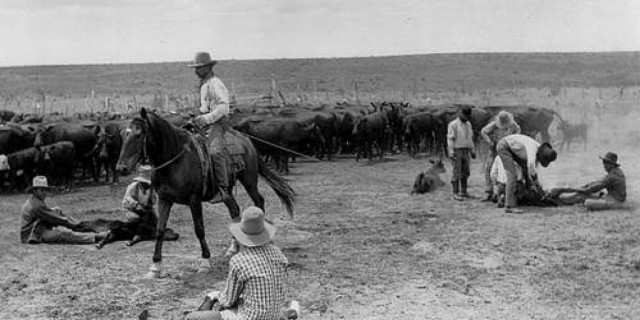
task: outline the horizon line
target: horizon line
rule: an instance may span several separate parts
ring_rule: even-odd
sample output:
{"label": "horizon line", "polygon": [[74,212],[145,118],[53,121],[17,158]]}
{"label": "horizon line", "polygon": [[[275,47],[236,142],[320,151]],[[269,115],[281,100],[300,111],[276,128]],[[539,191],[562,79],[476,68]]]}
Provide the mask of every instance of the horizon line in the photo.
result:
{"label": "horizon line", "polygon": [[[385,55],[370,55],[366,56],[362,55],[348,56],[322,57],[292,57],[270,58],[244,58],[238,59],[234,58],[226,59],[214,59],[218,62],[239,61],[265,61],[288,60],[321,60],[344,59],[388,58],[399,57],[422,56],[450,55],[473,54],[635,54],[639,54],[640,50],[636,51],[630,50],[616,50],[614,51],[484,51],[462,52],[444,52],[422,53],[393,54]],[[169,61],[126,62],[84,62],[64,64],[36,64],[14,65],[0,65],[0,69],[11,68],[50,67],[87,66],[102,66],[125,65],[163,64],[184,63],[188,64],[191,61],[185,60],[173,60]]]}

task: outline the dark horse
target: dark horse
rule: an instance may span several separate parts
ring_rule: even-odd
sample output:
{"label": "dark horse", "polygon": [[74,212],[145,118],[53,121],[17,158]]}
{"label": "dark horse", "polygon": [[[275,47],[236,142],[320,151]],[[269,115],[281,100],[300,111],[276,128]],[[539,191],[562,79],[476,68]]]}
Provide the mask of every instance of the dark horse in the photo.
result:
{"label": "dark horse", "polygon": [[[212,197],[203,198],[203,185],[200,162],[195,143],[187,130],[176,127],[152,112],[148,112],[143,108],[140,112],[140,119],[144,124],[143,132],[125,137],[117,167],[119,171],[123,169],[130,169],[145,157],[154,168],[151,178],[152,184],[158,195],[158,219],[155,250],[150,275],[157,276],[161,271],[162,249],[165,230],[171,207],[175,203],[190,206],[195,232],[201,246],[202,257],[209,262],[210,252],[206,241],[201,202],[211,200]],[[264,199],[258,189],[258,176],[262,176],[268,183],[285,206],[290,218],[292,218],[295,193],[286,181],[268,169],[257,153],[249,139],[238,133],[244,153],[243,157],[244,169],[236,175],[256,206],[264,209]],[[224,201],[232,219],[240,219],[240,210],[232,192],[232,187],[229,187],[228,196]]]}

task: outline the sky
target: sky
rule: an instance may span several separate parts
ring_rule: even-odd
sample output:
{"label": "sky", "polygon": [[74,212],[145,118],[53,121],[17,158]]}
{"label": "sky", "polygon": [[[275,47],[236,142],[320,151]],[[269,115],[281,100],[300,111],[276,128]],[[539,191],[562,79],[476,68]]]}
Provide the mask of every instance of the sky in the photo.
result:
{"label": "sky", "polygon": [[557,52],[640,51],[640,0],[301,0],[21,0],[1,0],[0,5],[0,39],[3,45],[0,51],[0,66],[68,64],[128,63],[191,61],[198,50],[212,52],[215,60],[329,57],[377,56],[413,54],[475,52]]}

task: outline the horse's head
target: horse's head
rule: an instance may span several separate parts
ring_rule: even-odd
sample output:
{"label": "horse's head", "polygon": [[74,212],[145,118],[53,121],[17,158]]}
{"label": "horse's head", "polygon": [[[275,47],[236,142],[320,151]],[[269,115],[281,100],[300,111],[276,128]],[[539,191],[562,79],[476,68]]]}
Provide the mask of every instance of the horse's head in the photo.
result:
{"label": "horse's head", "polygon": [[129,169],[134,165],[144,159],[149,161],[150,165],[157,165],[166,161],[170,158],[178,154],[184,147],[184,137],[188,133],[184,130],[177,128],[159,116],[142,108],[140,112],[140,116],[136,117],[132,120],[129,128],[130,132],[122,136],[123,143],[120,158],[118,164],[123,168]]}
{"label": "horse's head", "polygon": [[143,107],[140,113],[140,117],[136,117],[130,121],[129,127],[121,131],[120,135],[123,141],[119,159],[115,169],[122,173],[132,172],[136,165],[146,158],[145,149],[146,149],[147,135],[149,128],[148,114]]}

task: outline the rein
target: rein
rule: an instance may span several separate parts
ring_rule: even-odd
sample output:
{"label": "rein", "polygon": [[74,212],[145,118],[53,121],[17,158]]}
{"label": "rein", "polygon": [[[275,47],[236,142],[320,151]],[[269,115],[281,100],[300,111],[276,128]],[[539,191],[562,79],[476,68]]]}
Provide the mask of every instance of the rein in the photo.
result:
{"label": "rein", "polygon": [[[183,149],[175,156],[166,162],[158,166],[156,166],[151,169],[152,171],[156,171],[161,169],[169,165],[174,162],[178,159],[183,155],[185,154],[189,146],[190,141],[187,141],[184,145]],[[144,139],[143,143],[143,147],[141,151],[143,152],[143,157],[148,160],[146,149],[146,133]]]}

